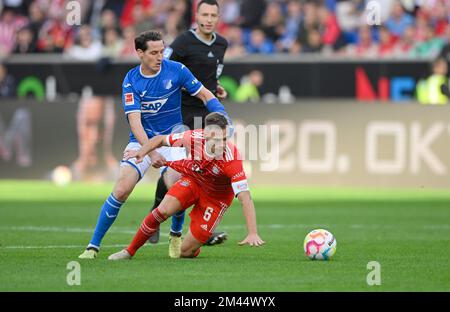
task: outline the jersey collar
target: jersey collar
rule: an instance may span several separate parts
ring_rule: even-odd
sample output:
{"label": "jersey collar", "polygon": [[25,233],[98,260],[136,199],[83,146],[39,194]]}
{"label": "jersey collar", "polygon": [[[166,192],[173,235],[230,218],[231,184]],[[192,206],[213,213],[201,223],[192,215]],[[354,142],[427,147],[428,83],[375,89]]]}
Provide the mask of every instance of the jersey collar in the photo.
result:
{"label": "jersey collar", "polygon": [[190,29],[190,31],[198,40],[207,45],[210,46],[215,42],[217,37],[215,32],[212,33],[213,38],[212,39],[211,41],[207,41],[202,38],[196,33],[195,29]]}
{"label": "jersey collar", "polygon": [[139,71],[141,76],[145,78],[153,78],[157,77],[160,73],[162,69],[164,61],[163,63],[162,61],[160,68],[160,69],[156,74],[152,75],[144,75],[142,71],[142,63],[139,67]]}

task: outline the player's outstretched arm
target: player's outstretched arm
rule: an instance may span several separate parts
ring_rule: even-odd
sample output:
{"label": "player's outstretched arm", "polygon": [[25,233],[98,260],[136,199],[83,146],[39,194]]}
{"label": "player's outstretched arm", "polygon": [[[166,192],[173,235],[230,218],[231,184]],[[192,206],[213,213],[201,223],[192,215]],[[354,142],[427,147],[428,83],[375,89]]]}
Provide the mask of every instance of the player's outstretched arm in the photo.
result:
{"label": "player's outstretched arm", "polygon": [[[125,151],[124,155],[124,159],[127,160],[131,158],[136,158],[136,163],[139,163],[143,161],[144,157],[148,154],[152,152],[156,149],[163,146],[167,146],[167,136],[165,135],[159,135],[147,140],[139,150],[129,150]],[[163,165],[165,164],[161,164],[161,166]]]}
{"label": "player's outstretched arm", "polygon": [[244,216],[245,216],[248,233],[247,237],[242,241],[238,244],[240,245],[249,244],[247,245],[258,247],[266,243],[259,236],[257,232],[256,215],[254,204],[249,191],[243,191],[238,194],[237,197],[241,204],[243,209]]}

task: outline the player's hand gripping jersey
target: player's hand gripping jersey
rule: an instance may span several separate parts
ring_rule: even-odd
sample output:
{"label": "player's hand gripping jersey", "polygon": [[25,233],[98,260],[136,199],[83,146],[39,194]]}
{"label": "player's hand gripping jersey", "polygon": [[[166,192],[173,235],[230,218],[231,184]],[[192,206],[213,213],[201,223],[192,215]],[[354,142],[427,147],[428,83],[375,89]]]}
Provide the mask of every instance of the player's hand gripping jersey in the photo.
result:
{"label": "player's hand gripping jersey", "polygon": [[[164,59],[162,62],[160,71],[156,74],[152,76],[147,76],[142,74],[140,65],[135,67],[127,73],[122,86],[123,90],[122,98],[125,114],[136,112],[141,112],[141,121],[149,139],[157,135],[167,135],[173,132],[174,127],[182,127],[181,102],[181,89],[183,88],[193,96],[194,96],[204,87],[183,64],[177,62]],[[131,132],[130,131],[130,142],[138,142]]]}

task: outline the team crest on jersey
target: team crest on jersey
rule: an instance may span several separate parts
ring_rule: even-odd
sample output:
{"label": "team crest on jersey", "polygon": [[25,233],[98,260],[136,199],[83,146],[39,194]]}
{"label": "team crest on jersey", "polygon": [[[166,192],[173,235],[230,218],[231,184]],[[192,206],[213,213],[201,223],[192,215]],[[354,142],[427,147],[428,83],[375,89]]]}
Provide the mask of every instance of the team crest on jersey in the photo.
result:
{"label": "team crest on jersey", "polygon": [[172,84],[172,80],[166,80],[162,83],[164,83],[164,86],[166,90],[167,90],[171,89],[173,85]]}
{"label": "team crest on jersey", "polygon": [[125,104],[126,106],[130,105],[134,105],[134,97],[133,93],[125,93],[124,97],[125,99]]}
{"label": "team crest on jersey", "polygon": [[181,186],[185,187],[189,187],[190,184],[189,181],[185,180],[182,180],[180,183]]}
{"label": "team crest on jersey", "polygon": [[200,173],[203,173],[203,170],[196,164],[193,164],[191,168],[192,171],[202,174]]}
{"label": "team crest on jersey", "polygon": [[218,167],[215,165],[214,165],[212,169],[212,172],[217,175],[218,175],[220,171]]}
{"label": "team crest on jersey", "polygon": [[168,100],[168,98],[164,99],[160,99],[153,101],[151,101],[141,102],[141,112],[146,113],[154,113],[152,114],[159,112],[161,108],[165,105]]}

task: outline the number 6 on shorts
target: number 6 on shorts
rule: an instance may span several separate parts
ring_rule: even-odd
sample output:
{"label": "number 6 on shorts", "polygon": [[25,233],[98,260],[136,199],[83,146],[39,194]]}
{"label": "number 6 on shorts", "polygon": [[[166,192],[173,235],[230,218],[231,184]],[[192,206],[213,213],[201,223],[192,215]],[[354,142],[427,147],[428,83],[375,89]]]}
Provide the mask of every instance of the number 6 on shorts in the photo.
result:
{"label": "number 6 on shorts", "polygon": [[208,222],[211,218],[212,214],[210,213],[212,213],[214,209],[210,207],[207,207],[206,209],[203,217],[206,222]]}

